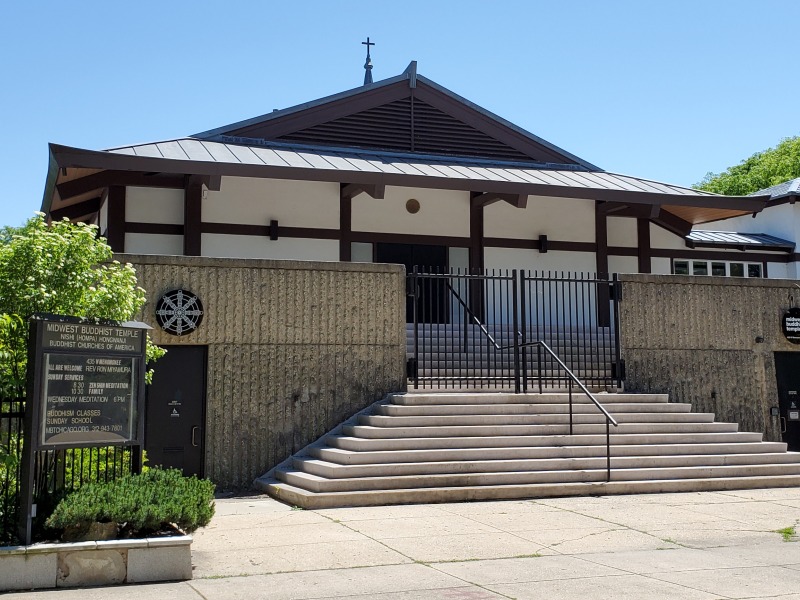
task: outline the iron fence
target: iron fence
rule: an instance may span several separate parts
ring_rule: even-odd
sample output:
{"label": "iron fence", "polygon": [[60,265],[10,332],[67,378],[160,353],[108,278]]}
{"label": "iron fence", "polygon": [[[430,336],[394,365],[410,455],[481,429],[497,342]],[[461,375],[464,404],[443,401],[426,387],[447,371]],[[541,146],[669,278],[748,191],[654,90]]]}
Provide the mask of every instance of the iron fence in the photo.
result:
{"label": "iron fence", "polygon": [[623,373],[619,347],[619,314],[620,286],[615,276],[560,272],[534,272],[510,270],[478,272],[416,270],[408,275],[409,333],[408,337],[409,375],[415,388],[513,389],[518,392],[530,388],[563,388],[569,384],[569,378],[550,353],[542,353],[536,342],[543,342],[555,352],[574,375],[593,388],[621,387]]}
{"label": "iron fence", "polygon": [[[109,481],[134,471],[139,464],[137,450],[126,447],[105,447],[77,448],[41,451],[34,454],[34,480],[33,501],[37,506],[38,526],[63,496],[88,482]],[[17,532],[18,514],[20,506],[21,463],[24,427],[25,401],[21,399],[0,399],[0,457],[5,457],[0,465],[0,545],[18,542]]]}

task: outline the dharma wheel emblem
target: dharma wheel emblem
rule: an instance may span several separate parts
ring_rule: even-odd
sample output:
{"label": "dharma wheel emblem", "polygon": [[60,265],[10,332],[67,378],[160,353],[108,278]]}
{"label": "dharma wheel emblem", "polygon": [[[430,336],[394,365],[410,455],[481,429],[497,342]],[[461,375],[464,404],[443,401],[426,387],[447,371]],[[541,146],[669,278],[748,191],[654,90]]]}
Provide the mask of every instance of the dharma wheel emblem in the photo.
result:
{"label": "dharma wheel emblem", "polygon": [[202,304],[197,296],[189,291],[180,289],[170,291],[164,294],[157,303],[155,312],[158,323],[168,333],[179,336],[193,332],[201,324],[204,312]]}

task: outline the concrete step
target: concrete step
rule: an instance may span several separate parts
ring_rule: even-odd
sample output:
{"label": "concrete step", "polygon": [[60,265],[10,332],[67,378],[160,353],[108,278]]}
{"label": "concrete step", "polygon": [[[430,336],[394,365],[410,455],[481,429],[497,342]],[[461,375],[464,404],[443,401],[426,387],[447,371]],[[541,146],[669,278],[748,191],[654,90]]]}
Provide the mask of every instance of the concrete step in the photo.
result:
{"label": "concrete step", "polygon": [[[276,471],[277,478],[291,485],[316,492],[340,492],[370,490],[415,489],[434,487],[491,486],[550,483],[601,482],[606,480],[607,473],[604,467],[595,469],[527,471],[505,472],[453,473],[417,475],[390,475],[386,476],[331,479],[292,469]],[[720,477],[742,477],[800,475],[800,461],[789,464],[727,465],[715,466],[684,466],[678,467],[613,469],[612,476],[613,481],[634,481],[684,479],[704,479]]]}
{"label": "concrete step", "polygon": [[[343,433],[348,436],[367,438],[445,437],[449,438],[495,436],[553,436],[569,434],[569,425],[471,425],[425,427],[413,426],[398,428],[377,427],[365,425],[349,425],[343,427]],[[734,432],[738,431],[738,423],[710,423],[621,423],[616,427],[611,428],[615,434],[699,433]],[[600,434],[606,431],[606,424],[576,424],[573,428],[573,435]]]}
{"label": "concrete step", "polygon": [[[389,477],[415,475],[442,474],[560,471],[567,470],[603,470],[606,466],[606,455],[576,458],[532,459],[394,463],[359,465],[343,465],[313,458],[294,458],[293,469],[323,478],[334,479],[372,477]],[[774,453],[708,455],[630,456],[612,456],[611,464],[613,469],[669,468],[680,467],[799,464],[798,457],[785,453]]]}
{"label": "concrete step", "polygon": [[665,480],[594,482],[544,484],[407,489],[403,490],[380,490],[349,492],[316,493],[269,478],[259,478],[255,483],[255,487],[286,503],[308,509],[317,509],[350,506],[364,506],[494,500],[600,495],[669,493],[788,487],[800,487],[800,475],[784,475],[778,476],[723,477],[693,479],[689,478]]}
{"label": "concrete step", "polygon": [[[389,428],[473,426],[538,425],[569,425],[571,415],[566,414],[511,414],[471,415],[441,415],[397,416],[367,415],[359,417],[358,421],[360,425]],[[619,424],[646,423],[714,423],[714,413],[669,412],[661,413],[654,412],[626,413],[615,412],[611,414]],[[584,413],[572,414],[573,425],[605,424],[607,418],[595,407],[591,404]],[[591,407],[594,411],[590,412]]]}
{"label": "concrete step", "polygon": [[[607,446],[603,445],[563,446],[500,447],[410,449],[406,450],[349,450],[331,446],[310,448],[309,455],[327,462],[343,465],[360,465],[390,463],[436,462],[453,461],[505,461],[558,458],[605,457]],[[612,450],[612,457],[646,457],[676,455],[710,455],[780,453],[789,456],[797,456],[786,452],[787,444],[779,442],[733,442],[721,443],[708,442],[700,443],[626,444],[616,444]]]}
{"label": "concrete step", "polygon": [[[333,435],[325,438],[326,443],[331,447],[354,451],[375,451],[482,448],[525,448],[571,446],[605,446],[606,438],[604,430],[602,434],[582,435],[509,435],[470,437],[425,437],[367,438]],[[612,429],[610,437],[612,446],[626,445],[663,444],[742,443],[762,442],[762,434],[753,432],[669,433],[629,434],[618,434]]]}
{"label": "concrete step", "polygon": [[[569,414],[569,403],[549,404],[542,403],[520,404],[504,404],[473,404],[455,405],[451,404],[437,405],[400,405],[390,404],[379,406],[374,414],[389,416],[476,415],[526,415]],[[691,409],[691,405],[687,403],[633,403],[616,403],[610,404],[606,407],[612,415],[622,413],[688,413]],[[573,399],[573,414],[596,414],[598,409],[584,397],[586,401],[576,402],[576,398]]]}
{"label": "concrete step", "polygon": [[[506,405],[527,404],[568,404],[570,396],[566,393],[532,393],[522,394],[487,392],[469,394],[461,393],[445,393],[409,392],[388,395],[387,399],[393,404],[405,406],[441,405],[496,404]],[[669,403],[669,398],[667,394],[637,394],[625,393],[615,394],[599,393],[594,396],[604,406],[611,406],[615,404],[642,403]],[[582,392],[577,391],[573,395],[573,403],[592,403]]]}

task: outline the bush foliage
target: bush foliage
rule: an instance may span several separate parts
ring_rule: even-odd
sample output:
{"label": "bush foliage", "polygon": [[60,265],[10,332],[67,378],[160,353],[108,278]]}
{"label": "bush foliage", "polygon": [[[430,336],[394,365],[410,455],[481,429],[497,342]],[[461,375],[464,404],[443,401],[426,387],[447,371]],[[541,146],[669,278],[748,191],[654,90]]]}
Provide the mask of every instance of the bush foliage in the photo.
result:
{"label": "bush foliage", "polygon": [[770,148],[762,152],[758,152],[745,160],[721,173],[708,173],[702,181],[694,186],[699,189],[711,192],[727,195],[745,195],[800,177],[800,137],[791,137],[783,140],[774,148]]}
{"label": "bush foliage", "polygon": [[47,527],[62,529],[70,527],[84,527],[94,522],[114,522],[119,524],[124,531],[132,535],[146,535],[173,524],[186,532],[190,532],[209,523],[214,513],[214,484],[207,480],[183,476],[179,470],[152,468],[141,474],[128,476],[106,483],[88,483],[63,499],[46,522]]}

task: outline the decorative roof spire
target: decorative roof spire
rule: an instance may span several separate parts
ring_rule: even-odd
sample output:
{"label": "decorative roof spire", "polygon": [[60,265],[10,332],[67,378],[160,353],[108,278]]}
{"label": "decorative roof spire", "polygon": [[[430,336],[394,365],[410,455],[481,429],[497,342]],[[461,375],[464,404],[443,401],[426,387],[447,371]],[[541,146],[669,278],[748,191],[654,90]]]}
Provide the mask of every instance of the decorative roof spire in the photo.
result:
{"label": "decorative roof spire", "polygon": [[362,45],[367,45],[367,54],[366,61],[364,67],[365,68],[364,85],[373,84],[372,71],[372,65],[370,53],[370,46],[375,45],[375,43],[370,42],[370,38],[368,37],[366,42],[362,42]]}

